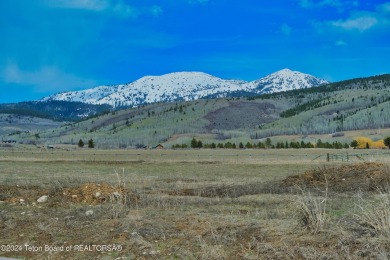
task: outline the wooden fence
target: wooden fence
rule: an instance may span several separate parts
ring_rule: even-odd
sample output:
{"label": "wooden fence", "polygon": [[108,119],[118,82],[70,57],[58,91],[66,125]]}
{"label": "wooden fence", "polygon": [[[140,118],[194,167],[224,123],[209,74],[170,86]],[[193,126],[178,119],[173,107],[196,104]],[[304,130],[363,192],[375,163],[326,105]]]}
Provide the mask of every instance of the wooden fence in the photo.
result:
{"label": "wooden fence", "polygon": [[347,152],[345,153],[334,153],[336,154],[327,153],[326,157],[326,161],[328,162],[337,161],[350,162],[361,161],[365,161],[369,162],[376,161],[386,162],[390,160],[390,154],[389,152],[385,153],[381,152],[382,153],[354,153],[352,154]]}

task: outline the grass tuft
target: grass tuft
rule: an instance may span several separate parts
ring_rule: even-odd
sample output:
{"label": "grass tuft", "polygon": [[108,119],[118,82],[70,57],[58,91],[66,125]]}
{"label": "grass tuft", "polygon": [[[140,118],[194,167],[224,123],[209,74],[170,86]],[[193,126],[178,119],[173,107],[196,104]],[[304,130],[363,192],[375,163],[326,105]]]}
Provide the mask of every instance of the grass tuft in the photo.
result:
{"label": "grass tuft", "polygon": [[364,199],[360,195],[358,198],[358,202],[356,205],[357,209],[357,213],[353,214],[354,221],[363,233],[368,233],[371,235],[381,235],[385,237],[390,238],[390,195],[389,191],[386,191],[379,189],[379,193],[377,199],[373,201],[368,201]]}
{"label": "grass tuft", "polygon": [[298,197],[295,202],[297,206],[298,210],[298,220],[300,224],[312,234],[316,234],[323,230],[328,219],[327,210],[327,203],[328,195],[327,197],[328,189],[326,184],[325,197],[313,197],[310,192],[306,192],[301,188],[302,195]]}

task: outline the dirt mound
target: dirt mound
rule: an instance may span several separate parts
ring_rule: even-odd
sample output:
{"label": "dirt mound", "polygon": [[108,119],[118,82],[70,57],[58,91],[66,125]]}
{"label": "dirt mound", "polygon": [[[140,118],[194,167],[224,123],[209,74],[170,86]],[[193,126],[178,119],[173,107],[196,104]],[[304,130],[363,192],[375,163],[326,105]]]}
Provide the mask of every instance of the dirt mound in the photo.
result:
{"label": "dirt mound", "polygon": [[387,165],[380,163],[361,163],[357,164],[352,164],[335,167],[324,167],[310,170],[301,175],[290,176],[282,181],[283,186],[287,187],[298,186],[302,188],[317,189],[325,190],[327,184],[329,191],[340,192],[355,192],[359,190],[366,191],[375,191],[379,188],[384,188],[390,184],[390,169]]}
{"label": "dirt mound", "polygon": [[109,202],[135,202],[139,200],[139,196],[130,191],[123,186],[113,186],[107,183],[84,183],[76,187],[71,187],[60,189],[52,190],[34,186],[12,186],[0,185],[1,190],[0,193],[0,200],[10,203],[21,204],[30,204],[35,202],[41,195],[49,195],[49,202],[64,203],[72,202],[73,203],[80,203],[97,204]]}
{"label": "dirt mound", "polygon": [[106,183],[85,183],[76,188],[68,188],[64,189],[63,194],[65,196],[71,201],[75,202],[84,203],[95,204],[102,203],[114,200],[122,200],[127,199],[128,192],[126,191],[125,187],[121,186],[114,187]]}
{"label": "dirt mound", "polygon": [[32,202],[36,202],[37,199],[42,196],[46,194],[48,194],[48,190],[37,186],[17,185],[7,185],[3,184],[5,185],[0,185],[0,201],[4,201],[9,203],[20,204],[28,204]]}

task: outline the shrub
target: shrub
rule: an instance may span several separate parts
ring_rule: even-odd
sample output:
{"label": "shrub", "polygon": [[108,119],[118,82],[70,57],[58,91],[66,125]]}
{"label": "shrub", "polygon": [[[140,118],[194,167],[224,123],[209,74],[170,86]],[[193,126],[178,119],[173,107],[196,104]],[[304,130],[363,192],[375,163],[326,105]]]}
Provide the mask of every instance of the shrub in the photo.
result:
{"label": "shrub", "polygon": [[390,137],[386,137],[384,140],[384,145],[385,145],[390,148]]}
{"label": "shrub", "polygon": [[374,148],[384,148],[387,146],[384,144],[384,140],[380,140],[373,142],[371,147]]}
{"label": "shrub", "polygon": [[327,195],[328,185],[326,185],[325,197],[313,197],[310,192],[304,192],[302,189],[302,196],[298,197],[295,203],[296,203],[298,210],[298,221],[302,226],[313,234],[319,233],[324,227],[328,219],[326,210],[327,202]]}
{"label": "shrub", "polygon": [[362,149],[377,148],[385,148],[386,146],[384,142],[384,140],[379,140],[374,142],[373,140],[367,137],[357,137],[351,144],[351,146],[354,147]]}
{"label": "shrub", "polygon": [[390,238],[390,196],[389,192],[385,192],[380,190],[378,200],[374,201],[366,201],[360,197],[358,203],[356,204],[357,208],[357,212],[354,214],[353,219],[358,228],[365,233],[368,233],[372,235],[381,235],[385,237]]}
{"label": "shrub", "polygon": [[353,140],[350,145],[351,147],[356,148],[358,147],[358,142],[355,140]]}

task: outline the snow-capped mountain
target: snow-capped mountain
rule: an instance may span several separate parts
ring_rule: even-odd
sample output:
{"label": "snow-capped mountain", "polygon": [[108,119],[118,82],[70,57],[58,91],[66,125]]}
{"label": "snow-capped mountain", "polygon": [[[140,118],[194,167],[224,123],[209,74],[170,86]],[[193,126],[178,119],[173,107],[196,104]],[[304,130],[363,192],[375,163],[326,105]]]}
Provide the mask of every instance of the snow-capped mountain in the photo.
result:
{"label": "snow-capped mountain", "polygon": [[257,93],[262,94],[267,94],[297,89],[308,88],[317,86],[329,83],[328,81],[306,74],[296,71],[292,71],[288,69],[283,69],[258,80],[253,81],[248,83],[255,87]]}
{"label": "snow-capped mountain", "polygon": [[85,90],[69,92],[65,92],[44,98],[42,101],[51,100],[76,101],[92,104],[108,104],[114,107],[129,106],[133,106],[164,101],[165,102],[170,102],[178,100],[195,100],[201,98],[210,96],[217,97],[224,97],[234,92],[243,92],[257,94],[280,92],[295,89],[315,87],[329,82],[309,75],[287,69],[283,69],[265,77],[251,82],[236,80],[226,80],[201,72],[177,72],[159,76],[149,76],[143,77],[131,83],[127,84],[111,86],[101,86]]}

